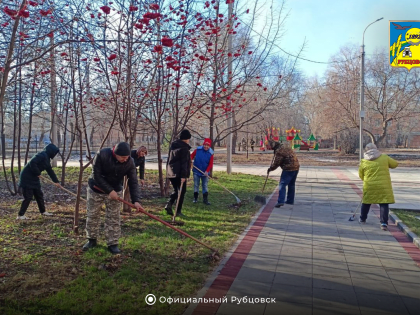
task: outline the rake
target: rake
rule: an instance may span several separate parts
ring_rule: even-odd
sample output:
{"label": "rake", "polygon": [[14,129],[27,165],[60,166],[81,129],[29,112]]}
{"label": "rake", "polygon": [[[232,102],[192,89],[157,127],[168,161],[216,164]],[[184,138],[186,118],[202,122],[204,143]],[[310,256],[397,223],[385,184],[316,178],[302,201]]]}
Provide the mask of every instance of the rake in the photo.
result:
{"label": "rake", "polygon": [[[63,190],[72,195],[76,197],[78,197],[78,195],[71,191],[67,189],[60,185],[59,187]],[[41,175],[39,175],[40,178],[49,182],[55,184],[53,181]],[[85,199],[80,196],[79,197],[82,201],[87,202],[86,199]]]}
{"label": "rake", "polygon": [[[217,180],[213,178],[208,176],[211,179],[217,184],[225,190],[231,194],[236,198],[236,202],[240,205],[241,204],[241,200],[231,191],[218,182]],[[196,169],[201,173],[205,175],[205,173],[200,170],[200,169],[195,166],[192,166]]]}
{"label": "rake", "polygon": [[[173,226],[169,223],[161,219],[154,215],[147,212],[146,212],[144,208],[140,207],[138,211],[163,224],[181,234],[193,240],[203,246],[211,250],[212,252],[212,257],[215,259],[220,259],[219,255],[218,250],[217,250],[202,242],[192,236],[181,230]],[[123,203],[126,204],[132,208],[136,208],[133,204],[119,197],[118,196],[118,200]],[[104,192],[101,188],[100,188],[96,186],[93,187],[99,191]]]}
{"label": "rake", "polygon": [[359,204],[353,214],[349,219],[349,221],[353,221],[355,220],[355,216],[358,210],[361,206],[362,202],[362,199],[361,199]]}

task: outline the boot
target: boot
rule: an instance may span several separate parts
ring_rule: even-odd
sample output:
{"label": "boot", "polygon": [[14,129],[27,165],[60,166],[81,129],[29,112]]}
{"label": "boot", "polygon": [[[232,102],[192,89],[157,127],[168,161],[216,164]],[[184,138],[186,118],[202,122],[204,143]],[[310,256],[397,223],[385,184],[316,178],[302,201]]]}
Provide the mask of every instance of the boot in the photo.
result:
{"label": "boot", "polygon": [[198,199],[198,195],[199,193],[198,192],[194,192],[194,198],[193,203],[197,203]]}
{"label": "boot", "polygon": [[207,205],[210,205],[210,202],[208,200],[208,192],[204,193],[203,194],[203,203]]}
{"label": "boot", "polygon": [[118,247],[118,245],[112,245],[108,246],[109,251],[113,254],[119,254],[121,252]]}
{"label": "boot", "polygon": [[172,207],[174,202],[170,199],[164,209],[165,209],[168,215],[173,215]]}
{"label": "boot", "polygon": [[97,240],[95,239],[89,239],[87,243],[82,247],[83,251],[86,251],[92,248],[97,246]]}

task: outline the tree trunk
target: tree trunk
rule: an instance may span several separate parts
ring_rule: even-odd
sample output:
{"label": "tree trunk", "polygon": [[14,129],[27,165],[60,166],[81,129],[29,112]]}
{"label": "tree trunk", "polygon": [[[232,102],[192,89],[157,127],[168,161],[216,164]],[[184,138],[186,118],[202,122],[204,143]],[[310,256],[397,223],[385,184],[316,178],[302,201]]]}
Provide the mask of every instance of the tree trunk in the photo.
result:
{"label": "tree trunk", "polygon": [[[50,75],[51,83],[51,99],[50,97],[51,105],[51,120],[50,135],[51,143],[57,145],[57,125],[56,112],[57,108],[56,103],[56,96],[57,86],[56,79],[55,56],[55,49],[51,49],[50,56],[51,77]],[[52,167],[57,167],[57,158],[53,158],[51,162]],[[54,38],[50,36],[50,43],[52,47],[54,44]]]}

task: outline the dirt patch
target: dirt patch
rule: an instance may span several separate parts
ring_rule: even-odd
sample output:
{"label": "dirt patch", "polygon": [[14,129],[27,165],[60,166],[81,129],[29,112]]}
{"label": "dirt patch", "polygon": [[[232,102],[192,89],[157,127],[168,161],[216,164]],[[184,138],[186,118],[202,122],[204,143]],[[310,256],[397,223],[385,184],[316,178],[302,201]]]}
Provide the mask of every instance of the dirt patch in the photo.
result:
{"label": "dirt patch", "polygon": [[[52,217],[41,217],[36,202],[32,202],[26,214],[31,220],[19,221],[15,220],[23,197],[19,195],[11,196],[2,179],[0,186],[0,224],[1,228],[0,241],[0,306],[3,299],[22,300],[57,292],[67,284],[83,274],[84,266],[89,263],[83,257],[82,246],[87,239],[83,230],[86,223],[86,203],[81,201],[80,205],[79,234],[73,232],[75,197],[48,183],[42,183],[47,211],[54,213]],[[147,206],[151,213],[158,211],[155,199],[159,197],[159,185],[147,181],[142,190],[142,196],[146,204],[155,204],[155,208]],[[130,224],[131,220],[138,220],[140,214],[134,213],[122,213],[121,219],[122,233],[121,241],[124,242],[124,236],[132,230],[140,231],[144,228],[140,223]],[[118,270],[123,261],[123,256],[117,255],[106,259],[104,263],[93,267],[112,273]],[[76,184],[65,184],[66,189],[76,192]],[[82,187],[82,197],[86,199],[86,182]],[[100,218],[106,217],[104,211]]]}

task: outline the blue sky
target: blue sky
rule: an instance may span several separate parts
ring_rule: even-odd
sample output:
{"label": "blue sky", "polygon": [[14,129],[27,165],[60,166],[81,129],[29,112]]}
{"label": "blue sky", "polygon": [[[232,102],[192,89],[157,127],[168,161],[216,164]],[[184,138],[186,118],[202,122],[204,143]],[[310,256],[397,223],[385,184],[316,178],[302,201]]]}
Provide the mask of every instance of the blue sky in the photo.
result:
{"label": "blue sky", "polygon": [[[382,20],[370,26],[365,33],[365,54],[373,54],[377,48],[386,50],[389,44],[389,20],[420,20],[420,1],[410,0],[334,0],[287,0],[286,5],[289,16],[285,26],[286,35],[277,44],[290,53],[297,53],[299,48],[306,38],[307,44],[303,57],[311,60],[327,62],[332,54],[337,53],[342,45],[355,44],[360,48],[362,41],[363,32],[367,25],[379,18],[384,17]],[[317,75],[321,77],[328,66],[308,62],[302,60],[299,64],[302,72],[307,76]],[[281,0],[274,0],[279,4]]]}

